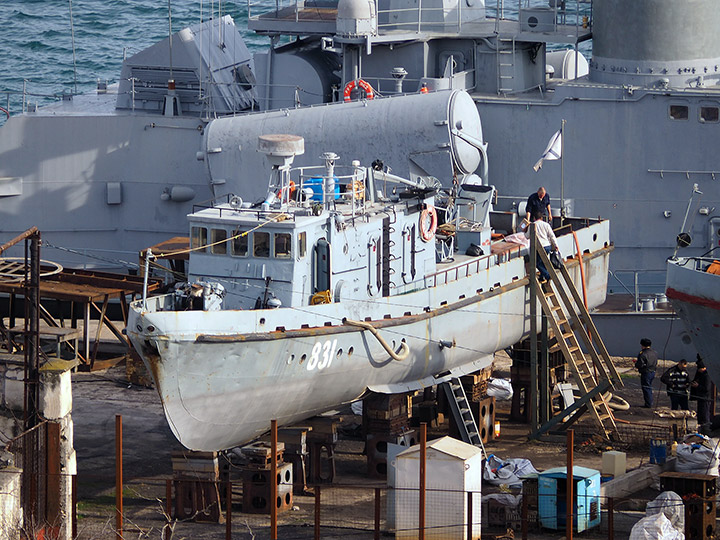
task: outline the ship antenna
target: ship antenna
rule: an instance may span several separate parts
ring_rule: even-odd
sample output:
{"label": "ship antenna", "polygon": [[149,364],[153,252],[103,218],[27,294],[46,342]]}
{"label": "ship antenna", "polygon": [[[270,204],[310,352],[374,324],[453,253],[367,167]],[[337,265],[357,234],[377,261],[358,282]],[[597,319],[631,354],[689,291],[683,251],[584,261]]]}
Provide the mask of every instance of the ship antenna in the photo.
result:
{"label": "ship antenna", "polygon": [[78,94],[77,93],[77,80],[76,57],[76,51],[74,37],[74,28],[73,19],[72,4],[72,0],[69,0],[69,8],[71,36],[71,41],[73,61],[74,88],[74,93]]}
{"label": "ship antenna", "polygon": [[172,52],[172,21],[171,4],[171,0],[168,0],[168,12],[169,34],[169,70],[170,74],[169,77],[172,81],[173,77],[173,73]]}

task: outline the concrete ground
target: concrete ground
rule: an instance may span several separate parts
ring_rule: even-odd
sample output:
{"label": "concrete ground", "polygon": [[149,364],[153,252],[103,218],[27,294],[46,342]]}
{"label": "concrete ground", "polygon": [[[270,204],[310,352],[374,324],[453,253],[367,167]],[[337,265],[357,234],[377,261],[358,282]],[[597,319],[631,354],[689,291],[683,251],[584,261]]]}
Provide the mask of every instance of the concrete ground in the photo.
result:
{"label": "concrete ground", "polygon": [[[73,410],[75,446],[78,458],[78,539],[108,538],[114,531],[115,416],[122,415],[123,431],[125,538],[161,538],[161,530],[166,521],[164,507],[166,479],[172,476],[170,452],[181,448],[167,425],[156,390],[127,384],[123,367],[119,366],[102,372],[73,374]],[[337,456],[337,483],[349,487],[323,490],[322,538],[372,538],[373,487],[384,485],[368,477],[362,441],[357,438],[359,418],[346,415],[347,420],[344,424]],[[565,465],[566,456],[564,443],[527,442],[527,424],[509,421],[510,402],[498,402],[496,417],[501,423],[501,437],[486,444],[487,451],[503,458],[522,457],[530,459],[538,470]],[[617,393],[631,403],[630,410],[615,413],[620,422],[641,422],[649,427],[660,423],[651,410],[641,408],[642,396],[631,359],[616,359],[626,385]],[[292,510],[282,514],[279,538],[313,538],[313,496],[295,496]],[[269,538],[268,518],[239,512],[240,493],[236,493],[232,530],[232,538]],[[626,538],[633,523],[641,517],[647,500],[652,499],[659,492],[651,489],[639,493],[637,501],[626,501],[617,508],[615,524],[619,538]],[[225,539],[225,524],[175,523],[171,538]],[[601,452],[611,447],[576,436],[575,465],[601,469]],[[648,462],[649,448],[621,445],[616,448],[627,452],[628,470]],[[498,354],[495,376],[509,374],[509,362]],[[561,538],[561,531],[544,531],[531,534],[531,538]],[[656,378],[656,395],[660,406],[670,404]],[[598,531],[582,534],[583,538],[608,538],[604,524]],[[490,538],[505,531],[483,527],[483,537]],[[495,489],[483,486],[484,494]]]}

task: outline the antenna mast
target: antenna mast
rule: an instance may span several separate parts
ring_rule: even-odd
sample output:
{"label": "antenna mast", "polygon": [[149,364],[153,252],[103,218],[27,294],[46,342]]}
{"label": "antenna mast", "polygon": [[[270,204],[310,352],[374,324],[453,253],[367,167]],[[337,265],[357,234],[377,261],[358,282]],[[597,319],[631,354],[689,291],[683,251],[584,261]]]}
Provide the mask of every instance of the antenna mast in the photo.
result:
{"label": "antenna mast", "polygon": [[171,4],[171,0],[168,0],[168,12],[169,34],[169,63],[170,79],[173,80],[173,74],[172,51],[172,21]]}
{"label": "antenna mast", "polygon": [[73,19],[72,4],[72,0],[69,0],[69,9],[71,32],[71,41],[73,61],[74,88],[74,93],[77,94],[77,80],[76,57],[76,52],[74,38],[74,28]]}

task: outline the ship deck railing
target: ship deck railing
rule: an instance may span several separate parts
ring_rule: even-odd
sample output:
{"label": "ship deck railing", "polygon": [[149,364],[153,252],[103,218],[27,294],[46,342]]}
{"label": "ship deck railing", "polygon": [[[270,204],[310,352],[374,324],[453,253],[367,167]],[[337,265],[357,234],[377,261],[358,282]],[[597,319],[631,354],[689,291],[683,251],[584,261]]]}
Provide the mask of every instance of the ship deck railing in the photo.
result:
{"label": "ship deck railing", "polygon": [[[466,20],[461,2],[457,8],[431,7],[419,0],[416,6],[398,9],[379,9],[379,1],[375,0],[375,11],[377,15],[377,36],[405,33],[446,33],[464,36],[483,35],[521,36],[530,41],[557,41],[553,36],[562,36],[564,42],[583,41],[591,37],[592,19],[592,0],[557,0],[546,7],[529,6],[527,0],[496,0],[493,7],[489,1],[485,8],[485,18]],[[273,6],[262,0],[247,0],[248,28],[262,34],[307,35],[334,35],[336,31],[337,7],[333,4],[317,4],[312,0],[276,0]],[[553,21],[548,25],[538,29],[535,24],[526,24],[540,12]]]}

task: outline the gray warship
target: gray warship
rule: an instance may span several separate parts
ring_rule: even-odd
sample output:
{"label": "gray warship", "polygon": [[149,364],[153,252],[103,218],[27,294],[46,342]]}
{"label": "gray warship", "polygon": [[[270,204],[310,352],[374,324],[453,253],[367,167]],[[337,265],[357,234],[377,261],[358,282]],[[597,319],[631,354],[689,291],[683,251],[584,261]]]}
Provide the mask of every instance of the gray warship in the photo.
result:
{"label": "gray warship", "polygon": [[[129,309],[127,333],[153,377],[171,429],[181,443],[194,450],[218,450],[240,445],[264,433],[273,418],[281,425],[292,424],[371,392],[402,393],[437,384],[491,365],[494,352],[513,345],[530,331],[535,297],[529,292],[532,286],[540,288],[533,266],[526,264],[527,246],[493,238],[493,222],[504,214],[492,212],[494,189],[466,178],[460,183],[411,180],[355,161],[343,168],[336,153],[324,153],[321,166],[292,167],[294,159],[305,151],[302,137],[269,133],[255,143],[272,167],[263,201],[255,204],[231,194],[195,208],[189,216],[189,280],[165,295],[139,298]],[[560,297],[582,287],[589,309],[605,301],[611,247],[608,220],[575,218],[558,234],[557,242],[566,257],[562,276],[543,284],[544,294]],[[605,368],[596,377],[586,364],[583,378],[596,384]],[[567,323],[567,316],[559,304],[554,313]]]}
{"label": "gray warship", "polygon": [[[612,309],[596,310],[595,319],[613,354],[634,354],[641,334],[666,344],[665,357],[694,356],[692,339],[669,310],[644,311],[665,288],[665,261],[673,252],[678,231],[692,238],[683,255],[697,255],[720,242],[718,167],[713,147],[720,124],[720,42],[714,35],[720,15],[711,0],[677,3],[670,0],[510,2],[473,0],[309,0],[250,6],[248,29],[269,37],[269,50],[251,55],[229,16],[187,28],[125,61],[117,86],[100,87],[95,95],[65,95],[60,102],[12,117],[0,131],[0,213],[4,235],[37,223],[50,243],[70,249],[62,252],[67,264],[101,264],[104,259],[133,258],[136,250],[153,243],[157,234],[181,234],[192,202],[236,192],[248,199],[263,196],[264,183],[245,180],[263,175],[264,161],[253,145],[258,135],[275,131],[305,136],[307,156],[314,158],[329,149],[412,178],[462,178],[473,173],[498,188],[497,208],[521,216],[522,203],[540,184],[548,187],[554,206],[565,214],[610,217],[615,250],[608,283]],[[471,95],[482,122],[462,119],[443,90],[464,90]],[[535,172],[532,167],[553,134],[562,128],[561,159]],[[695,182],[704,193],[702,201],[687,209],[687,195]],[[589,64],[578,52],[593,43]]]}

